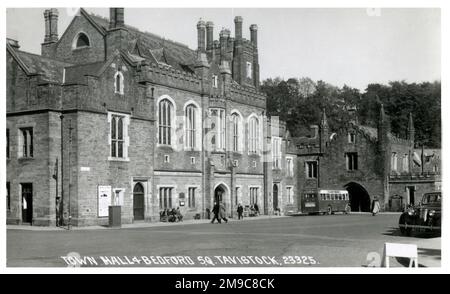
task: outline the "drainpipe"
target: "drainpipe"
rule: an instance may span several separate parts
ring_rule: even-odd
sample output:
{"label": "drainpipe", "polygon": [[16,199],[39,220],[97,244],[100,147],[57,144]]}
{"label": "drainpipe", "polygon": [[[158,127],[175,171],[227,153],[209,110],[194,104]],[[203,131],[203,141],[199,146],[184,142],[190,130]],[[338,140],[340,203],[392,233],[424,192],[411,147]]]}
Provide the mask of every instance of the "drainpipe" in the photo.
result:
{"label": "drainpipe", "polygon": [[64,180],[63,182],[64,176],[64,156],[63,152],[64,148],[63,131],[63,123],[64,115],[60,114],[61,126],[60,133],[61,139],[60,147],[61,167],[61,191],[60,208],[59,212],[60,216],[59,222],[60,222],[59,226],[63,226],[64,220],[63,215],[64,217]]}

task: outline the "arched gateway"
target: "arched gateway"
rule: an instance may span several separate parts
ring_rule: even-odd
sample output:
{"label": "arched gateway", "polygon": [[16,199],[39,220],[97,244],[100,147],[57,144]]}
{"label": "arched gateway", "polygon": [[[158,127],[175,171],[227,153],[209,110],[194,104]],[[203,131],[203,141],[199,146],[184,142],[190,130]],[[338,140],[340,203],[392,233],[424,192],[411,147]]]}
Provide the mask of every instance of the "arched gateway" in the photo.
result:
{"label": "arched gateway", "polygon": [[370,197],[367,191],[363,186],[359,184],[354,182],[351,182],[347,184],[343,187],[349,192],[350,206],[351,204],[351,211],[368,212],[370,211]]}

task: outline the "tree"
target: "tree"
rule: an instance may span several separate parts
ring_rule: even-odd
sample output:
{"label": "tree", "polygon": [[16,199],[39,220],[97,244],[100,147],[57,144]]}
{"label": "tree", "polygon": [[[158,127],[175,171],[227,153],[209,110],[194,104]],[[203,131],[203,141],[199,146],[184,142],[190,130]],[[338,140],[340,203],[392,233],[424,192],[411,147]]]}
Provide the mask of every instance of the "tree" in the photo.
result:
{"label": "tree", "polygon": [[[286,80],[279,78],[264,80],[261,88],[267,95],[267,110],[270,115],[276,115],[286,121],[289,130],[294,137],[309,134],[309,126],[320,123],[321,112],[325,109],[331,130],[336,130],[343,126],[351,120],[357,120],[359,124],[377,127],[379,104],[383,103],[386,113],[390,119],[392,133],[404,138],[407,136],[407,130],[409,119],[409,113],[413,113],[416,143],[430,147],[441,148],[441,82],[407,83],[403,81],[393,81],[386,85],[377,83],[369,84],[363,93],[356,89],[346,85],[340,88],[322,81],[315,82],[306,77],[298,79],[292,78]],[[357,109],[355,118],[349,110]]]}

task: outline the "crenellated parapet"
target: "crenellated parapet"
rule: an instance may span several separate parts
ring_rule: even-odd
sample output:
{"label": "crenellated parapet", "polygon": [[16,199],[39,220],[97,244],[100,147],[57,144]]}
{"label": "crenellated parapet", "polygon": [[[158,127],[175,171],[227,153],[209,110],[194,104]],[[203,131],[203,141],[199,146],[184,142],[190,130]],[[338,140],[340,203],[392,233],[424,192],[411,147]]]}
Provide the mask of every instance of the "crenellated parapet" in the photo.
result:
{"label": "crenellated parapet", "polygon": [[390,139],[391,139],[391,143],[398,145],[409,146],[413,143],[410,140],[402,138],[397,137],[391,134]]}
{"label": "crenellated parapet", "polygon": [[266,108],[266,95],[263,93],[258,91],[254,88],[242,86],[237,84],[232,84],[231,87],[231,100],[249,105],[255,106],[263,108]]}
{"label": "crenellated parapet", "polygon": [[160,64],[152,63],[145,61],[140,65],[139,71],[139,83],[149,83],[158,84],[190,91],[197,92],[201,92],[201,83],[202,79],[198,75],[191,73],[186,72],[175,69],[170,66]]}
{"label": "crenellated parapet", "polygon": [[216,95],[212,96],[210,96],[209,101],[209,107],[212,108],[221,108],[225,109],[226,107],[226,103],[222,96]]}

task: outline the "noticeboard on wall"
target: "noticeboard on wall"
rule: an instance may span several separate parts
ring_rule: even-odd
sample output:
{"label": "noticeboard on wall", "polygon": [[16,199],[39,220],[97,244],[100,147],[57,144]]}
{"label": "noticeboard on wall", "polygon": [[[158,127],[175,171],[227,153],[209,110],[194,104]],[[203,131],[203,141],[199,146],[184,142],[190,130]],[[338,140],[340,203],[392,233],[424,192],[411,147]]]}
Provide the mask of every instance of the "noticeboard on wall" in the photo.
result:
{"label": "noticeboard on wall", "polygon": [[111,186],[98,186],[98,217],[108,217],[109,215],[109,207],[111,204]]}

